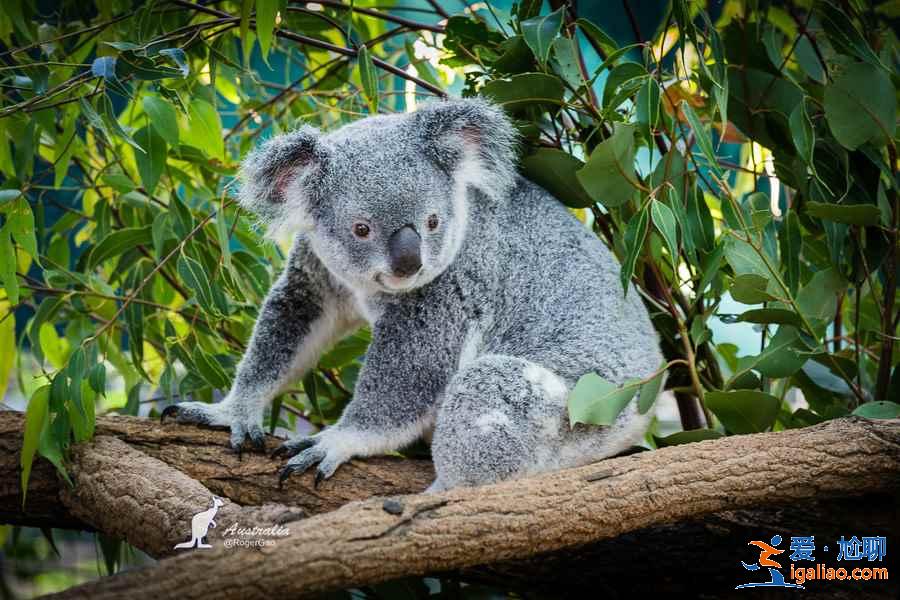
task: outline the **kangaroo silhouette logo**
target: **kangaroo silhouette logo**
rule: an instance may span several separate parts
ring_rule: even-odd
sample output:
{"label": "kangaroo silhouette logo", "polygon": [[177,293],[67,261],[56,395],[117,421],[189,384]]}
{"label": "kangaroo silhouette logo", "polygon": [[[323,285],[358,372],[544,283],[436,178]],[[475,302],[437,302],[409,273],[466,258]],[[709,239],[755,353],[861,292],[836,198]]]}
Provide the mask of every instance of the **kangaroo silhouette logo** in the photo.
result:
{"label": "kangaroo silhouette logo", "polygon": [[210,544],[203,543],[203,539],[207,536],[208,531],[210,527],[217,527],[214,519],[219,507],[225,504],[223,500],[213,495],[213,506],[206,510],[198,513],[193,516],[191,522],[191,540],[174,545],[174,549],[195,548],[213,548]]}

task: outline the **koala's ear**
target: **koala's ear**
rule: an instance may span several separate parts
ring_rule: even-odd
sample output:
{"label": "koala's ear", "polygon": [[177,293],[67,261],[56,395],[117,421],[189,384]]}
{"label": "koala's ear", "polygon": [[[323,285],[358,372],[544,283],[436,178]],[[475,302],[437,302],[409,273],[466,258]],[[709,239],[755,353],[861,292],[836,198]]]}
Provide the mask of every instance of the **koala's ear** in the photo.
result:
{"label": "koala's ear", "polygon": [[517,132],[502,109],[482,99],[471,98],[429,102],[413,114],[414,126],[423,146],[424,152],[437,164],[455,177],[460,182],[477,187],[490,197],[501,198],[514,186],[516,175],[516,149],[518,138]]}
{"label": "koala's ear", "polygon": [[316,191],[317,184],[326,166],[329,154],[321,141],[321,134],[318,129],[308,125],[304,125],[294,131],[271,138],[249,154],[242,163],[239,175],[241,182],[238,200],[242,206],[259,217],[273,235],[283,230],[302,229],[308,225],[308,200]]}

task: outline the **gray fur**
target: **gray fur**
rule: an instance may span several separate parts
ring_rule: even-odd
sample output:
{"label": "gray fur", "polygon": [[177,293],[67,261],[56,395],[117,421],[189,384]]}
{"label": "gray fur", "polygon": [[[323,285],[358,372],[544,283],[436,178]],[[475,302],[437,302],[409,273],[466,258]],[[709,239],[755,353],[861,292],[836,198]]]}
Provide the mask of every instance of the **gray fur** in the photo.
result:
{"label": "gray fur", "polygon": [[[636,291],[623,295],[617,262],[603,244],[548,193],[515,173],[515,131],[501,110],[483,101],[471,99],[430,103],[413,114],[369,117],[325,135],[310,127],[268,141],[244,160],[240,202],[272,227],[297,231],[287,268],[267,297],[232,390],[221,404],[180,403],[178,420],[231,427],[234,446],[259,435],[264,404],[313,365],[327,346],[368,320],[374,335],[352,399],[337,424],[311,437],[286,443],[282,450],[291,457],[284,475],[318,465],[318,478],[328,477],[347,459],[393,451],[433,432],[432,450],[437,476],[431,492],[460,485],[476,485],[593,461],[620,452],[641,439],[651,414],[639,415],[634,400],[611,427],[569,425],[565,398],[580,376],[592,371],[616,383],[653,373],[662,362],[658,339]],[[421,271],[409,278],[392,278],[387,238],[408,224],[421,235]],[[353,236],[352,227],[363,221],[372,233],[364,240]],[[433,213],[440,225],[432,232],[425,225]]]}

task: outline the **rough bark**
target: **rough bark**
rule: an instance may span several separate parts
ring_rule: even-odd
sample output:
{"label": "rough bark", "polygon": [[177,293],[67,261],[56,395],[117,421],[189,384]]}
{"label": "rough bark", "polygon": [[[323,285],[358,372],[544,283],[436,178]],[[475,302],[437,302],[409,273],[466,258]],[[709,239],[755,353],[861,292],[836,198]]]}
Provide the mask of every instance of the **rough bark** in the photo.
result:
{"label": "rough bark", "polygon": [[[520,559],[581,546],[646,528],[689,519],[715,512],[832,497],[896,491],[900,482],[900,420],[876,421],[848,417],[805,429],[728,438],[648,452],[531,478],[473,489],[459,489],[436,495],[418,495],[354,502],[328,513],[289,523],[290,535],[269,546],[256,549],[217,547],[211,550],[187,552],[161,561],[155,567],[123,573],[68,590],[61,597],[79,598],[150,597],[210,597],[260,598],[303,595],[330,589],[344,588],[407,576]],[[99,477],[92,483],[104,485]]]}
{"label": "rough bark", "polygon": [[[273,460],[264,455],[246,452],[240,459],[228,451],[228,433],[172,423],[161,425],[155,421],[132,417],[99,417],[96,432],[97,437],[114,437],[136,450],[177,469],[215,494],[227,498],[240,505],[283,504],[298,508],[311,515],[333,510],[351,501],[384,495],[421,492],[434,479],[431,461],[391,457],[382,457],[350,462],[316,490],[312,485],[312,474],[290,478],[280,490],[276,474],[283,461]],[[20,452],[24,419],[22,412],[0,411],[0,523],[90,530],[91,526],[71,513],[60,495],[66,485],[60,481],[51,463],[35,458],[28,486],[27,501],[23,507],[20,483]],[[127,477],[130,457],[109,462],[122,469],[123,477]],[[273,450],[282,440],[269,436],[266,444]],[[185,511],[197,506],[185,498]],[[124,507],[118,507],[115,512],[122,513]],[[141,473],[136,464],[132,471]]]}

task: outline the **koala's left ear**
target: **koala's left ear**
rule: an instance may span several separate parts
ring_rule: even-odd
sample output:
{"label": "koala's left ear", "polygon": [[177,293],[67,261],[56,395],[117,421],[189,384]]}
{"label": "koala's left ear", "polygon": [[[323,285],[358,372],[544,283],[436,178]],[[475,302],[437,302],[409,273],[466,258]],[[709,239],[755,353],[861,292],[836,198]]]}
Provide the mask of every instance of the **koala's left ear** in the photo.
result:
{"label": "koala's left ear", "polygon": [[510,191],[515,182],[516,174],[516,160],[517,132],[502,109],[480,98],[469,98],[430,102],[412,114],[413,126],[422,143],[423,151],[437,164],[464,184],[476,186],[491,198],[500,198]]}
{"label": "koala's left ear", "polygon": [[271,236],[281,231],[302,229],[308,226],[310,197],[315,194],[327,165],[328,153],[321,141],[321,134],[318,129],[308,125],[304,125],[294,131],[271,138],[249,154],[241,164],[240,175],[241,184],[238,199],[242,206],[257,215],[268,227]]}

